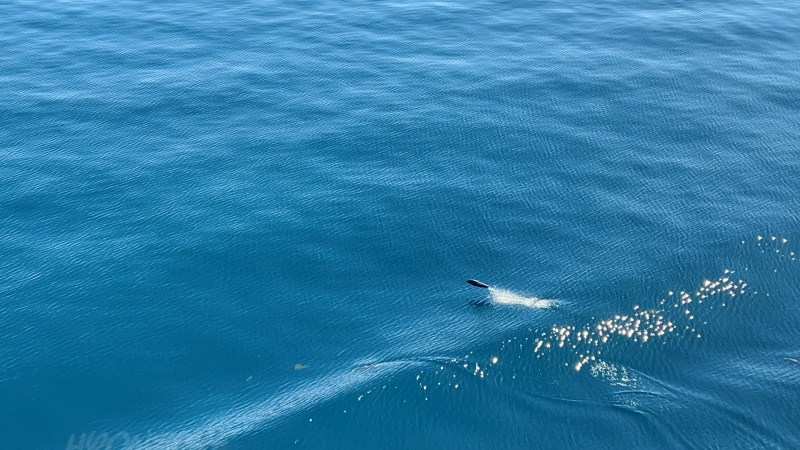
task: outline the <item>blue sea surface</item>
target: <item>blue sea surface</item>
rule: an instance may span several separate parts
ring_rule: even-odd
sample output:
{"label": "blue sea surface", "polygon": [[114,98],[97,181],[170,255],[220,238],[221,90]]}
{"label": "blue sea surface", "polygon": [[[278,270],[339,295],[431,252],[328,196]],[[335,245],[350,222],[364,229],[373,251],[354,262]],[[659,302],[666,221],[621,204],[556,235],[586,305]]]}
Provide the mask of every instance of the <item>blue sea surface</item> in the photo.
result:
{"label": "blue sea surface", "polygon": [[[0,449],[299,449],[800,448],[800,81],[800,4],[795,0],[676,0],[278,1],[10,0],[0,7]],[[492,289],[470,287],[468,277],[486,282]]]}

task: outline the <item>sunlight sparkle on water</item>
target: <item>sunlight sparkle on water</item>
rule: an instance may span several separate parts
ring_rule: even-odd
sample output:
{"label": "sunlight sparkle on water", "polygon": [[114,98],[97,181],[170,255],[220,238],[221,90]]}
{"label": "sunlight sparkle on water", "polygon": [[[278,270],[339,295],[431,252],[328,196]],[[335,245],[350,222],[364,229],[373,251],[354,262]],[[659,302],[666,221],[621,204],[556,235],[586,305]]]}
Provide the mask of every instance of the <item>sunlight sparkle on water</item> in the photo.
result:
{"label": "sunlight sparkle on water", "polygon": [[[599,358],[602,347],[615,340],[626,340],[643,344],[672,335],[687,333],[694,338],[700,338],[701,334],[690,324],[694,322],[697,314],[690,305],[696,300],[699,304],[704,299],[713,297],[724,298],[732,298],[738,294],[744,294],[747,283],[740,279],[732,280],[733,271],[726,269],[722,276],[714,280],[704,279],[701,286],[693,293],[680,291],[671,308],[661,309],[640,309],[640,305],[634,305],[631,313],[619,314],[600,320],[593,325],[582,328],[569,325],[565,326],[553,326],[550,332],[535,340],[533,351],[539,358],[546,351],[554,347],[565,348],[575,356],[572,367],[579,372],[584,365]],[[658,305],[665,305],[666,299],[661,299]],[[673,296],[674,292],[669,290],[668,296]],[[721,306],[727,305],[722,301]]]}

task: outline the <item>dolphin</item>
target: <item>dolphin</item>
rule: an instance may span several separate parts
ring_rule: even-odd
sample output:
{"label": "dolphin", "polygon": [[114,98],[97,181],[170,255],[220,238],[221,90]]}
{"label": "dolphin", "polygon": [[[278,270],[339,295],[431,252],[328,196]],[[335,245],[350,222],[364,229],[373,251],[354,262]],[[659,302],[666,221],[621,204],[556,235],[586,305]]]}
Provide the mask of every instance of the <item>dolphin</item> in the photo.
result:
{"label": "dolphin", "polygon": [[467,280],[467,282],[471,285],[481,288],[489,288],[489,285],[488,285],[477,280],[471,279]]}

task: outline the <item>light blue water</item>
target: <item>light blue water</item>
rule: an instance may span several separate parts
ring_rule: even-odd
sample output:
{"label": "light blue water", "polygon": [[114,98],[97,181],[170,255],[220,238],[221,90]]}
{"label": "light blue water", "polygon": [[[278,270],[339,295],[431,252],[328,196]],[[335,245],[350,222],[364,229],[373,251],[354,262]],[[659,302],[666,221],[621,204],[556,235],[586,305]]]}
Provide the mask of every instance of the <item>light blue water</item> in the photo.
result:
{"label": "light blue water", "polygon": [[[6,449],[255,448],[800,448],[800,285],[796,252],[800,252],[800,4],[790,1],[682,1],[260,2],[30,1],[0,4],[0,447]],[[490,292],[464,283],[474,277],[497,288]]]}

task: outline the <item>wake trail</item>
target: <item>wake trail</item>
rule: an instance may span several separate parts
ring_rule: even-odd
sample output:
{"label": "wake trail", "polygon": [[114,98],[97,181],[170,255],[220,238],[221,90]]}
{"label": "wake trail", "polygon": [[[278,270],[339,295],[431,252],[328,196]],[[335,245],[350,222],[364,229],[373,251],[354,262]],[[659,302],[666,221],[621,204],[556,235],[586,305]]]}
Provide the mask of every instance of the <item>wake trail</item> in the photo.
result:
{"label": "wake trail", "polygon": [[194,419],[185,424],[177,430],[150,435],[144,442],[137,442],[136,449],[171,449],[204,448],[222,445],[234,438],[273,427],[286,420],[300,413],[383,377],[391,376],[404,371],[430,364],[426,361],[416,361],[402,360],[371,365],[334,373],[284,391],[262,401],[247,404],[201,420]]}

